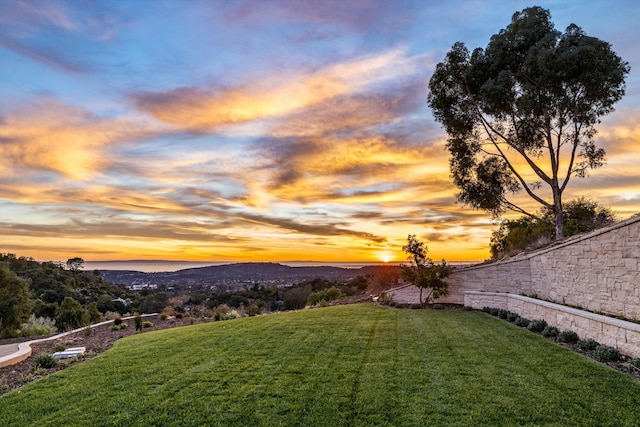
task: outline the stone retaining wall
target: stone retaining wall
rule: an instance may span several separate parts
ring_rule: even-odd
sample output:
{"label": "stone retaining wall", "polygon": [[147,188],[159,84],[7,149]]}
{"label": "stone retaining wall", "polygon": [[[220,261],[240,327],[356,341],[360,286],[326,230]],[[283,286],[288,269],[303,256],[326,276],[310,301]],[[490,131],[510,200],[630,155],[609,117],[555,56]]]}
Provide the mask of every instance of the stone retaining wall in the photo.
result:
{"label": "stone retaining wall", "polygon": [[[449,278],[449,295],[437,301],[445,303],[465,304],[466,293],[477,291],[486,291],[484,298],[495,299],[493,303],[488,302],[482,306],[500,307],[505,297],[498,294],[508,293],[518,295],[535,295],[539,298],[586,309],[583,313],[599,312],[635,320],[640,319],[640,217],[636,217],[593,232],[565,240],[551,247],[521,255],[494,263],[455,270]],[[619,333],[610,328],[609,323],[582,323],[572,320],[569,324],[575,324],[575,331],[582,336],[592,337],[602,343],[610,342],[602,338],[594,338],[610,331],[614,335]],[[404,303],[418,303],[419,290],[413,286],[404,286],[387,292],[394,300]],[[544,312],[552,320],[565,315],[549,311]],[[527,317],[532,317],[515,309],[509,310]],[[550,320],[539,315],[535,318],[542,318],[551,324]],[[584,334],[576,330],[584,327]],[[618,336],[615,342],[622,342]],[[624,322],[631,325],[636,325],[631,322]],[[550,306],[544,306],[547,311]]]}

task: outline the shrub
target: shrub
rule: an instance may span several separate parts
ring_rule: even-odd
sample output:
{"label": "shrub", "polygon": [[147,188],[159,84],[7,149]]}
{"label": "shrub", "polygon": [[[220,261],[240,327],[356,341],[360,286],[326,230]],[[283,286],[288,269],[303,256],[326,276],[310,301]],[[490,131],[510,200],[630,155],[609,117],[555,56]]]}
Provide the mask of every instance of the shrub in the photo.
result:
{"label": "shrub", "polygon": [[528,319],[518,316],[514,322],[515,326],[526,327],[529,325],[530,321]]}
{"label": "shrub", "polygon": [[49,369],[55,367],[57,364],[56,360],[49,354],[45,353],[39,353],[35,358],[33,364],[33,369],[36,370],[40,368]]}
{"label": "shrub", "polygon": [[416,303],[412,303],[414,304],[411,304],[410,308],[413,309],[419,309],[421,308],[421,304]]}
{"label": "shrub", "polygon": [[135,330],[137,331],[141,331],[142,329],[142,323],[143,321],[141,316],[139,315],[141,314],[136,314],[136,315],[134,318]]}
{"label": "shrub", "polygon": [[580,340],[578,334],[573,331],[569,330],[566,330],[559,333],[558,338],[559,341],[564,343],[575,344]]}
{"label": "shrub", "polygon": [[593,339],[589,338],[582,340],[578,341],[578,346],[581,350],[586,351],[591,351],[596,350],[596,349],[600,344],[596,341]]}
{"label": "shrub", "polygon": [[87,326],[84,330],[84,336],[87,336],[85,337],[91,336],[92,332],[92,330],[90,326]]}
{"label": "shrub", "polygon": [[442,304],[438,304],[437,303],[433,304],[433,309],[438,310],[442,309],[443,308]]}
{"label": "shrub", "polygon": [[128,326],[127,325],[126,323],[119,323],[121,324],[113,325],[111,328],[112,331],[116,331],[119,330],[124,329]]}
{"label": "shrub", "polygon": [[508,313],[508,311],[504,309],[499,309],[498,312],[498,317],[502,319],[507,319]]}
{"label": "shrub", "polygon": [[122,318],[119,316],[118,316],[113,319],[113,322],[115,326],[122,324],[123,322]]}
{"label": "shrub", "polygon": [[638,369],[640,369],[640,358],[635,358],[630,361],[630,364],[634,367]]}
{"label": "shrub", "polygon": [[315,292],[311,293],[308,297],[307,301],[308,305],[315,305],[319,304],[323,300],[328,302],[340,299],[345,296],[343,292],[334,286],[333,287]]}
{"label": "shrub", "polygon": [[57,352],[64,351],[66,349],[66,345],[63,343],[57,343],[54,348],[54,351]]}
{"label": "shrub", "polygon": [[175,319],[182,319],[184,318],[184,314],[182,313],[176,313],[175,317],[177,318]]}
{"label": "shrub", "polygon": [[549,338],[557,338],[560,332],[558,328],[554,326],[550,326],[548,325],[542,332],[542,336]]}
{"label": "shrub", "polygon": [[519,316],[517,313],[509,312],[508,311],[507,318],[508,321],[513,323]]}
{"label": "shrub", "polygon": [[463,306],[462,310],[465,311],[474,311],[473,307],[469,306]]}
{"label": "shrub", "polygon": [[618,350],[615,348],[608,346],[598,345],[595,350],[595,356],[598,361],[605,362],[611,362],[620,360],[621,356]]}
{"label": "shrub", "polygon": [[142,327],[145,328],[150,328],[154,326],[152,322],[148,321],[143,321],[142,323]]}
{"label": "shrub", "polygon": [[23,336],[37,336],[51,334],[57,331],[54,320],[47,317],[36,317],[35,314],[31,314],[27,323],[23,324],[20,330],[20,334]]}
{"label": "shrub", "polygon": [[538,333],[541,333],[548,325],[546,321],[542,319],[537,319],[532,321],[531,321],[527,327],[530,331]]}
{"label": "shrub", "polygon": [[486,313],[491,314],[492,308],[487,306],[486,306],[482,308],[482,311]]}
{"label": "shrub", "polygon": [[164,321],[168,319],[169,316],[165,313],[162,313],[160,316],[160,320]]}

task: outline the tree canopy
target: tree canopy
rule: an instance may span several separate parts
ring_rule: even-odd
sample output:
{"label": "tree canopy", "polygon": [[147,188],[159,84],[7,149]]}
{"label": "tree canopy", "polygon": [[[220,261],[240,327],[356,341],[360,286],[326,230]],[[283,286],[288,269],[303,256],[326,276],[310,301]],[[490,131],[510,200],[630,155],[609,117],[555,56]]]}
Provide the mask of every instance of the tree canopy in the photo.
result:
{"label": "tree canopy", "polygon": [[419,299],[421,305],[423,302],[423,290],[428,289],[429,291],[424,300],[427,303],[432,302],[440,297],[448,295],[448,283],[444,280],[450,273],[451,269],[443,259],[439,264],[434,263],[427,255],[428,249],[424,243],[417,239],[415,235],[409,235],[407,239],[407,245],[403,247],[403,251],[407,253],[410,264],[401,266],[403,278],[408,282],[416,286],[420,289]]}
{"label": "tree canopy", "polygon": [[522,191],[552,213],[556,238],[564,237],[562,196],[572,177],[585,177],[589,170],[603,166],[606,152],[595,144],[596,126],[602,117],[612,112],[614,104],[625,94],[625,78],[630,70],[629,65],[613,52],[609,43],[587,35],[580,27],[570,24],[563,33],[555,29],[548,10],[538,7],[530,7],[513,15],[511,23],[492,37],[485,49],[478,48],[470,52],[462,42],[455,43],[443,62],[438,64],[429,83],[428,103],[436,120],[442,124],[449,136],[447,147],[450,153],[450,168],[453,180],[459,190],[458,199],[473,208],[487,211],[497,217],[509,210],[536,217],[516,201],[515,194]]}

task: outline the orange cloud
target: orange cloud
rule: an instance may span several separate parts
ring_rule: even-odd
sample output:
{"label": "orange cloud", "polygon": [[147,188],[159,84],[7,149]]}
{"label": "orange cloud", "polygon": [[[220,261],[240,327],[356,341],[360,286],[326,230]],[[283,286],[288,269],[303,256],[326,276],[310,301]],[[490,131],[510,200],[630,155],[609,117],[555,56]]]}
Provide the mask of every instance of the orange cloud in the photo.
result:
{"label": "orange cloud", "polygon": [[40,99],[29,106],[7,113],[0,124],[0,138],[3,142],[0,146],[0,173],[7,177],[12,177],[25,174],[24,169],[53,171],[71,179],[82,181],[89,179],[106,164],[105,156],[109,146],[123,142],[141,131],[140,126],[123,120],[111,119],[101,119],[90,114],[83,110],[48,99]]}
{"label": "orange cloud", "polygon": [[314,72],[284,71],[280,77],[269,76],[259,83],[249,84],[243,87],[225,88],[210,90],[188,87],[179,88],[164,92],[142,92],[134,95],[134,103],[141,109],[161,121],[189,131],[198,132],[209,132],[222,126],[269,118],[279,117],[290,114],[336,96],[354,93],[373,83],[413,73],[421,58],[406,57],[402,50],[397,49],[380,55],[360,58],[348,62],[332,65]]}

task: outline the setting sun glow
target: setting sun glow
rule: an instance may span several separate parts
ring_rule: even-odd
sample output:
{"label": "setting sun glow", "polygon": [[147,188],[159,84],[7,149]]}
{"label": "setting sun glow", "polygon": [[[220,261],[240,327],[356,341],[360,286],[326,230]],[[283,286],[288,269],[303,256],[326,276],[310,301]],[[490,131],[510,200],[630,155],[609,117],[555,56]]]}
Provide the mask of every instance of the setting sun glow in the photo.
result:
{"label": "setting sun glow", "polygon": [[[484,1],[481,14],[474,2],[452,0],[437,7],[424,1],[323,1],[309,8],[309,1],[193,1],[161,0],[149,2],[0,1],[0,252],[60,262],[76,256],[88,261],[121,260],[172,260],[209,262],[399,262],[406,259],[401,249],[410,233],[426,243],[432,260],[481,261],[488,258],[491,233],[500,225],[487,214],[456,202],[457,189],[450,179],[447,137],[427,106],[427,85],[436,65],[455,42],[462,41],[471,49],[486,46],[491,36],[507,25],[517,7],[495,0]],[[605,41],[632,66],[625,97],[598,127],[595,142],[606,149],[607,164],[586,178],[570,181],[564,200],[586,195],[613,210],[621,220],[640,211],[640,64],[637,52],[637,4],[616,8],[594,2],[587,8],[575,1],[546,2],[558,29],[574,22]],[[534,212],[538,207],[524,195],[520,204]]]}

